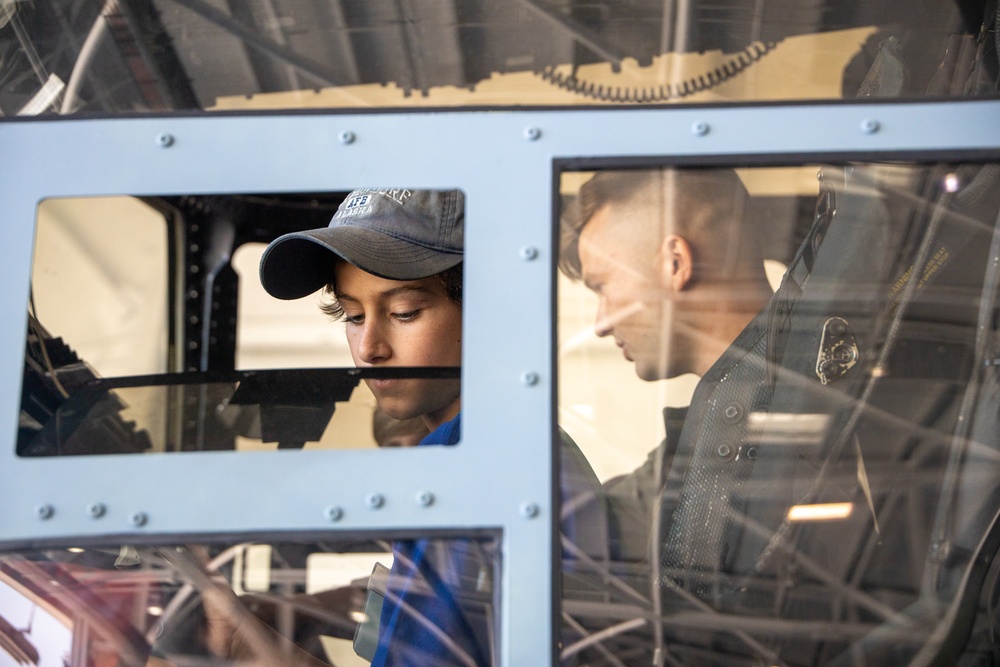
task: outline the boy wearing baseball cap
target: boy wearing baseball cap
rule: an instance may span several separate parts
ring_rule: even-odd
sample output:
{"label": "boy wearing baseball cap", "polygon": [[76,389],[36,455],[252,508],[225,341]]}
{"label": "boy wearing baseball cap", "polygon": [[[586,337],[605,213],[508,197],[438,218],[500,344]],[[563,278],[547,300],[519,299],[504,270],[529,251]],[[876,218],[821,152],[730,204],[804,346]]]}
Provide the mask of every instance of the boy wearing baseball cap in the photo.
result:
{"label": "boy wearing baseball cap", "polygon": [[[286,234],[271,243],[261,258],[260,277],[265,290],[279,299],[296,299],[324,288],[332,299],[321,308],[336,319],[343,319],[352,356],[357,367],[459,367],[461,363],[461,325],[464,195],[458,190],[359,189],[348,195],[326,228]],[[422,539],[394,541],[393,555],[372,664],[376,666],[487,665],[497,662],[489,615],[462,602],[472,588],[482,596],[483,574],[499,559],[489,542],[470,539]],[[420,418],[430,432],[419,445],[454,445],[460,440],[461,400],[459,379],[366,379],[381,409],[395,419]],[[608,527],[598,480],[575,444],[565,436],[561,446],[563,503],[576,507],[563,521],[563,532],[591,557],[606,558]],[[492,596],[486,589],[487,605]]]}
{"label": "boy wearing baseball cap", "polygon": [[[270,244],[261,259],[260,274],[263,287],[276,298],[297,299],[324,287],[332,298],[322,309],[344,322],[352,357],[357,367],[458,367],[461,363],[461,302],[464,202],[463,194],[456,190],[357,189],[339,207],[328,227],[283,235]],[[467,540],[417,540],[399,540],[393,543],[394,558],[382,610],[373,665],[489,664],[488,629],[469,616],[445,580],[454,581],[456,572],[443,572],[436,545],[445,544],[449,569],[470,570],[481,566],[480,546]],[[382,411],[396,419],[420,418],[430,432],[419,445],[456,444],[460,437],[460,387],[458,379],[366,379]]]}

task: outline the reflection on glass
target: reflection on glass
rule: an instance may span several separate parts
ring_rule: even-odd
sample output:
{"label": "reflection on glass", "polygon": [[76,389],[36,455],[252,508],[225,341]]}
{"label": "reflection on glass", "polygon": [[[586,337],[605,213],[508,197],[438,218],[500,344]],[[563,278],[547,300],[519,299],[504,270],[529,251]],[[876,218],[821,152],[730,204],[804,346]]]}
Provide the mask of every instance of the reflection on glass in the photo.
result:
{"label": "reflection on glass", "polygon": [[469,0],[453,6],[389,1],[300,4],[277,0],[266,12],[237,4],[223,8],[201,0],[180,0],[131,6],[98,2],[81,9],[64,2],[13,4],[0,15],[0,39],[12,54],[5,86],[0,87],[0,111],[5,116],[53,113],[124,113],[147,110],[319,107],[439,107],[444,106],[698,103],[749,100],[996,95],[996,16],[982,2],[915,0],[905,5],[824,0],[805,7],[790,2],[733,0],[722,3],[649,1],[598,5],[528,1]]}
{"label": "reflection on glass", "polygon": [[560,421],[595,466],[609,512],[609,557],[600,587],[611,604],[596,607],[568,597],[561,608],[580,628],[563,653],[599,647],[622,662],[708,665],[947,664],[999,652],[990,609],[996,597],[994,517],[1000,512],[996,303],[1000,284],[1000,167],[992,164],[937,165],[855,164],[773,169],[672,168],[564,174],[560,303]]}
{"label": "reflection on glass", "polygon": [[[326,540],[321,543],[303,542],[109,546],[0,553],[0,600],[7,623],[0,622],[0,652],[45,667],[63,665],[146,665],[162,667],[196,664],[244,664],[361,666],[370,662],[366,632],[377,638],[382,620],[371,603],[378,597],[409,602],[404,614],[420,606],[419,598],[434,595],[444,564],[431,554],[402,592],[393,578],[380,573],[394,563],[388,540]],[[498,617],[498,537],[477,535],[464,537],[444,536],[410,542],[431,543],[468,556],[462,580],[449,583],[450,614],[466,623],[486,657],[476,664],[493,664]],[[420,646],[406,646],[406,637],[398,637],[399,648],[414,657]],[[434,626],[440,618],[423,619],[435,630],[450,630]]]}

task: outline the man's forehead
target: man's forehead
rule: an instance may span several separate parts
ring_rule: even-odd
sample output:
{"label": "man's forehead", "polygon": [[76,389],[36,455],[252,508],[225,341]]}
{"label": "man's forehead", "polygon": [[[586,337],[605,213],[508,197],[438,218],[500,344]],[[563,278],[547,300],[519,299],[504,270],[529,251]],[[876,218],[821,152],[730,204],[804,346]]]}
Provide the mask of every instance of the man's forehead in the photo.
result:
{"label": "man's forehead", "polygon": [[612,251],[620,253],[639,254],[659,238],[661,231],[657,216],[653,215],[650,207],[638,204],[634,207],[624,204],[607,204],[598,209],[587,221],[580,232],[579,242],[581,257],[585,249],[589,252],[605,252]]}

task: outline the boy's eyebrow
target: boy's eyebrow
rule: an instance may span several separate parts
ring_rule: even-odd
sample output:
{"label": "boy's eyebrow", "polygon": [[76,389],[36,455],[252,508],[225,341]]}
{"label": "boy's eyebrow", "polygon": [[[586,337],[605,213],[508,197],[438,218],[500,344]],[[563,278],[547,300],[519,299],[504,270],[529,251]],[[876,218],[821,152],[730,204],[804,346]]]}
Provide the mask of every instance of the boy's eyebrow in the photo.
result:
{"label": "boy's eyebrow", "polygon": [[[378,297],[384,299],[394,297],[403,294],[410,293],[433,294],[432,290],[422,285],[403,285],[389,289],[380,293]],[[348,300],[359,303],[359,299],[348,294],[339,292],[335,295],[338,301]]]}
{"label": "boy's eyebrow", "polygon": [[381,294],[382,298],[387,298],[410,292],[416,292],[426,294],[433,294],[432,290],[422,285],[402,285],[386,291]]}

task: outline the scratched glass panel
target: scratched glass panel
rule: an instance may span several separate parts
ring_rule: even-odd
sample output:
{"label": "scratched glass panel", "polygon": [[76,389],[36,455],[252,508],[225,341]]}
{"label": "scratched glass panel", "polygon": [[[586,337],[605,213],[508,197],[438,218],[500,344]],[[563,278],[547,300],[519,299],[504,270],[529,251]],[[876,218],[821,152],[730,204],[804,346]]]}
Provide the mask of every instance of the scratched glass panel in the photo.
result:
{"label": "scratched glass panel", "polygon": [[563,656],[600,664],[809,665],[962,664],[1000,655],[992,610],[996,599],[1000,465],[997,297],[1000,286],[1000,167],[995,164],[853,164],[771,168],[675,168],[563,173],[559,310],[559,424],[584,454],[593,471],[591,488],[573,491],[563,446],[563,508],[595,505],[606,539],[564,522]]}
{"label": "scratched glass panel", "polygon": [[[429,665],[425,653],[433,647],[436,659],[469,666],[499,664],[497,641],[499,617],[499,537],[484,532],[466,535],[433,535],[394,541],[378,535],[366,538],[327,537],[321,541],[257,539],[248,534],[240,542],[210,543],[106,544],[0,552],[0,660],[13,659],[13,664],[52,665],[143,665],[161,667],[202,664],[330,665],[356,667],[384,660],[389,637],[393,637],[390,659]],[[423,545],[427,554],[405,577],[398,560]],[[462,556],[461,568],[440,559],[443,553]],[[425,630],[424,638],[412,631],[413,624]]]}

